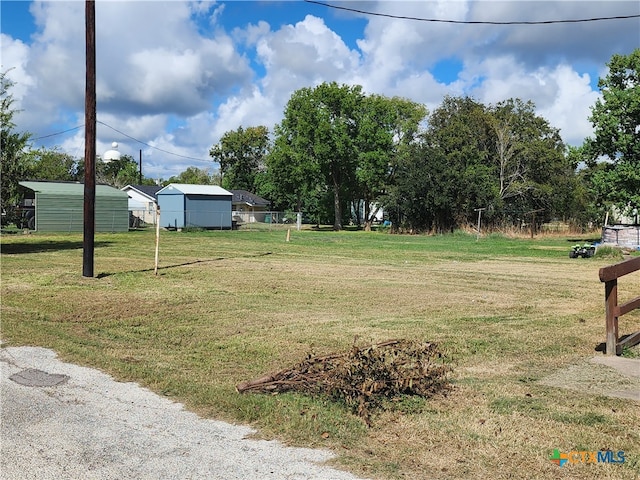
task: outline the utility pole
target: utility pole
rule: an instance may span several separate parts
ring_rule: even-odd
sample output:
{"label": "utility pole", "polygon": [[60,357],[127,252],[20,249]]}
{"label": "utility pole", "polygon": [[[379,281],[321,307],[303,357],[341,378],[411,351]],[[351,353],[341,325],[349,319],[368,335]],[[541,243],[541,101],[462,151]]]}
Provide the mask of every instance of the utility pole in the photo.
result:
{"label": "utility pole", "polygon": [[94,257],[96,174],[95,170],[96,150],[96,75],[95,20],[95,0],[85,0],[86,55],[85,111],[85,159],[84,201],[83,260],[83,277],[94,277]]}

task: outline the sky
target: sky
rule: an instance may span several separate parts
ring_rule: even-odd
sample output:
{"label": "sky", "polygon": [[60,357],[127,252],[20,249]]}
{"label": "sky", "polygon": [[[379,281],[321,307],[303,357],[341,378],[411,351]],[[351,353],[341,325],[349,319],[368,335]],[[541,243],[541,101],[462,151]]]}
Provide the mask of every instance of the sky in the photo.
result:
{"label": "sky", "polygon": [[[285,105],[296,90],[326,82],[362,86],[364,93],[403,97],[424,104],[431,112],[441,104],[445,96],[469,96],[489,106],[512,97],[534,102],[538,114],[559,130],[566,144],[579,145],[593,133],[589,111],[599,97],[598,78],[606,76],[606,64],[614,54],[627,55],[640,46],[640,18],[529,25],[472,24],[422,21],[390,16],[440,20],[498,22],[572,20],[640,14],[640,2],[633,0],[529,1],[525,0],[327,1],[332,5],[379,14],[358,13],[302,1],[206,1],[96,0],[97,151],[100,155],[118,141],[120,152],[142,160],[144,177],[165,180],[193,166],[214,173],[218,166],[208,154],[225,132],[262,124],[271,130],[281,121]],[[32,134],[31,147],[55,148],[80,159],[84,154],[85,40],[85,1],[10,1],[1,0],[1,69],[16,84],[10,91],[14,99],[16,131]]]}

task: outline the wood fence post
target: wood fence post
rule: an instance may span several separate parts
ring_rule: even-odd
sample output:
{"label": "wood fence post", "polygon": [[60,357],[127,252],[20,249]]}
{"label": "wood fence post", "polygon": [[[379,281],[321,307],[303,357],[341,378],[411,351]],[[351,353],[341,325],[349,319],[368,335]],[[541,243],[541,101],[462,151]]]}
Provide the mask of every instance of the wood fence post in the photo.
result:
{"label": "wood fence post", "polygon": [[617,295],[617,279],[606,281],[605,286],[606,334],[606,355],[617,355],[618,329]]}
{"label": "wood fence post", "polygon": [[155,258],[154,275],[158,275],[159,252],[160,230],[160,208],[158,204],[156,207],[156,227],[155,250]]}

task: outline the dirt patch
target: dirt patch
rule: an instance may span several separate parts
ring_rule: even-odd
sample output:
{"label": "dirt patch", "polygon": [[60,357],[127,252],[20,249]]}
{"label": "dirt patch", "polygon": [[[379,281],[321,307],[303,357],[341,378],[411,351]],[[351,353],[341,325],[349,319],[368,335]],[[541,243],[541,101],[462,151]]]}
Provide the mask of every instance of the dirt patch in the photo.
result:
{"label": "dirt patch", "polygon": [[542,384],[554,387],[558,387],[589,394],[628,399],[640,401],[640,359],[630,359],[626,358],[597,356],[574,365],[565,368],[541,380]]}

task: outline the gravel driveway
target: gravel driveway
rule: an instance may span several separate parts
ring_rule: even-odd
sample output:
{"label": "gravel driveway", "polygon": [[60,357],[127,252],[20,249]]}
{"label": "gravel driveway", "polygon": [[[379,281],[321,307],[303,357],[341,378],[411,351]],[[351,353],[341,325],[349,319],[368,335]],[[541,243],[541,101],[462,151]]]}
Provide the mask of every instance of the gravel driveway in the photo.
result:
{"label": "gravel driveway", "polygon": [[100,371],[58,361],[53,351],[34,347],[0,347],[0,478],[9,480],[24,479],[225,479],[316,479],[339,480],[356,479],[353,475],[322,465],[333,456],[327,451],[287,447],[277,442],[246,439],[254,432],[251,428],[203,419],[183,409],[182,405],[161,397],[133,383],[117,382]]}

